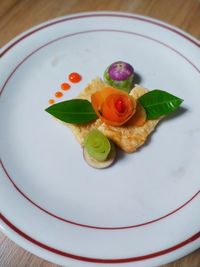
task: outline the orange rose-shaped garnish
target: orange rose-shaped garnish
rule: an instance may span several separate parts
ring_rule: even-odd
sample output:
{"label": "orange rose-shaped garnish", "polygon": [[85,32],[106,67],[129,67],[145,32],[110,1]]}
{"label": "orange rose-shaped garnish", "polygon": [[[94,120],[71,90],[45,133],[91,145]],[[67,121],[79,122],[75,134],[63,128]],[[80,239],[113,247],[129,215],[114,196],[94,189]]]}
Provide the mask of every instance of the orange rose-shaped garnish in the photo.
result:
{"label": "orange rose-shaped garnish", "polygon": [[135,99],[126,93],[114,88],[110,87],[106,87],[101,90],[96,92],[97,93],[92,94],[91,99],[92,105],[95,111],[102,121],[106,123],[107,124],[114,126],[118,126],[122,125],[126,122],[132,117],[136,110],[136,103]]}

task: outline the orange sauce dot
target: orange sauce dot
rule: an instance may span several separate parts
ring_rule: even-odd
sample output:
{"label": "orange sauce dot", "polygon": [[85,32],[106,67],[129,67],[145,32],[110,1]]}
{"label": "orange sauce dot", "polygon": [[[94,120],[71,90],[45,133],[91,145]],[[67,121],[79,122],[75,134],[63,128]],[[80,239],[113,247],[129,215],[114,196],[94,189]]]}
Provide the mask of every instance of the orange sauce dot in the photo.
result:
{"label": "orange sauce dot", "polygon": [[71,86],[67,83],[62,83],[61,85],[61,89],[64,90],[69,90]]}
{"label": "orange sauce dot", "polygon": [[53,99],[51,99],[47,102],[51,105],[55,103],[55,100]]}
{"label": "orange sauce dot", "polygon": [[58,90],[55,94],[55,97],[59,98],[63,96],[63,93],[59,91]]}
{"label": "orange sauce dot", "polygon": [[75,72],[74,72],[69,75],[69,79],[72,83],[76,83],[80,82],[82,78],[81,75]]}

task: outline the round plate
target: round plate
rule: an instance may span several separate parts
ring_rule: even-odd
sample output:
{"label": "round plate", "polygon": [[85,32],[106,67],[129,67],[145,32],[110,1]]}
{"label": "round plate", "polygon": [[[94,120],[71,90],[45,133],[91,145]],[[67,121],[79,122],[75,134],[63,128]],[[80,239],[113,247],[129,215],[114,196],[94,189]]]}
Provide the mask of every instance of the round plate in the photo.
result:
{"label": "round plate", "polygon": [[[199,177],[200,169],[199,161],[200,155],[200,127],[199,123],[200,111],[199,98],[200,70],[200,61],[199,42],[192,37],[176,28],[159,21],[142,16],[120,13],[104,12],[77,14],[61,18],[45,23],[26,32],[12,41],[1,50],[1,77],[0,86],[2,90],[1,101],[1,139],[2,166],[0,177],[0,194],[1,230],[17,243],[28,250],[46,259],[62,265],[75,266],[106,266],[110,265],[131,266],[155,266],[177,259],[199,247],[200,243],[199,198],[200,181]],[[108,169],[98,170],[89,167],[83,159],[82,150],[69,128],[54,120],[45,110],[48,105],[48,100],[53,97],[62,82],[68,82],[68,75],[74,71],[80,73],[83,79],[80,83],[72,85],[70,90],[65,92],[63,98],[59,101],[74,98],[93,78],[102,77],[105,67],[117,60],[126,61],[133,65],[138,77],[138,83],[151,90],[157,88],[167,91],[185,100],[181,109],[161,122],[145,146],[132,154],[121,153],[116,163]]]}

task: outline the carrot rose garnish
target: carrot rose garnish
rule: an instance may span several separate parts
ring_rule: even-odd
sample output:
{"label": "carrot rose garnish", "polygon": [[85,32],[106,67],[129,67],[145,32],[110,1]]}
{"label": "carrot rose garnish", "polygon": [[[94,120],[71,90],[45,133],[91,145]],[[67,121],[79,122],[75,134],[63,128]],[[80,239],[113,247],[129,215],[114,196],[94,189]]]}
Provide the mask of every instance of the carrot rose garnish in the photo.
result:
{"label": "carrot rose garnish", "polygon": [[122,125],[126,122],[132,117],[136,110],[136,102],[134,98],[126,93],[112,87],[106,87],[101,90],[96,92],[97,93],[92,94],[91,99],[92,105],[95,111],[102,121],[106,123],[107,124],[114,126],[118,126]]}

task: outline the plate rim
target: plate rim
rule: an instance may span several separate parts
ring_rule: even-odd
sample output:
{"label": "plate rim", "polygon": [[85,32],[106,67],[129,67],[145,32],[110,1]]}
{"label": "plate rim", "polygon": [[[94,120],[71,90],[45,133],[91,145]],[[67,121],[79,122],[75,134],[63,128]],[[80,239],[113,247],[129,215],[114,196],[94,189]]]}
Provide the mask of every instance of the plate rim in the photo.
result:
{"label": "plate rim", "polygon": [[40,242],[31,237],[27,234],[22,231],[17,227],[11,223],[8,219],[1,214],[0,215],[0,219],[10,228],[16,233],[38,247],[38,246],[41,248],[60,256],[63,256],[70,259],[88,263],[109,264],[131,263],[136,262],[142,261],[159,257],[168,254],[177,250],[199,239],[200,237],[200,231],[196,233],[184,240],[172,246],[165,249],[148,254],[144,255],[127,258],[119,258],[115,259],[105,258],[95,258],[78,255],[67,252],[65,252],[47,245]]}
{"label": "plate rim", "polygon": [[177,27],[171,24],[155,18],[148,16],[141,15],[136,13],[111,11],[105,11],[79,12],[57,17],[53,19],[50,19],[34,26],[19,34],[4,45],[0,50],[0,57],[2,57],[11,49],[21,41],[30,35],[36,32],[42,28],[46,28],[56,23],[57,24],[61,22],[63,22],[70,19],[75,19],[83,17],[83,18],[86,16],[91,17],[95,15],[98,16],[111,16],[115,17],[117,16],[119,17],[134,18],[139,20],[148,22],[171,31],[179,35],[190,42],[191,43],[198,47],[200,47],[200,42],[197,38]]}

